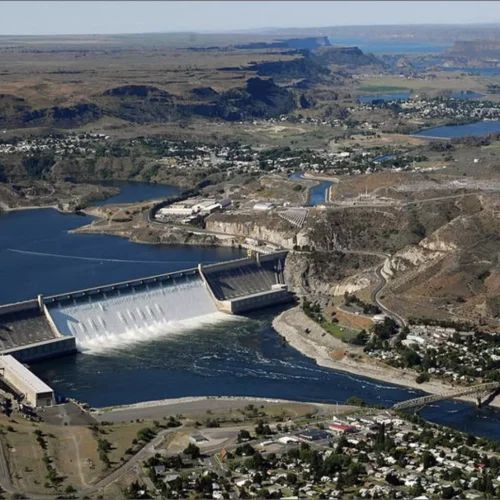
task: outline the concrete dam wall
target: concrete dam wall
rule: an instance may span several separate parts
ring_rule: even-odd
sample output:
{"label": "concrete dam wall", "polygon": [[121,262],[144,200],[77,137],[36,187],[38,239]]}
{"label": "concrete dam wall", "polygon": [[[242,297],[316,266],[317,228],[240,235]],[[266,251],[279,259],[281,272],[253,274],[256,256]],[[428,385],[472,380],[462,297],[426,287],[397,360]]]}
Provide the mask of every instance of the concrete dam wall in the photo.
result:
{"label": "concrete dam wall", "polygon": [[199,274],[195,273],[167,280],[160,280],[138,287],[132,287],[81,297],[77,299],[58,301],[48,307],[49,313],[61,334],[75,337],[78,346],[84,348],[105,347],[126,341],[152,338],[158,335],[179,331],[198,326],[204,322],[211,321],[219,312]]}
{"label": "concrete dam wall", "polygon": [[159,335],[172,334],[223,319],[225,314],[239,314],[293,300],[287,289],[283,274],[286,252],[271,254],[179,271],[67,293],[0,307],[0,354],[8,353],[23,361],[31,361],[50,356],[72,352],[77,348],[81,350],[120,345],[128,341],[147,340]]}
{"label": "concrete dam wall", "polygon": [[70,353],[76,351],[75,340],[64,338],[54,331],[38,300],[34,300],[0,306],[0,354],[9,354],[23,362],[30,362]]}

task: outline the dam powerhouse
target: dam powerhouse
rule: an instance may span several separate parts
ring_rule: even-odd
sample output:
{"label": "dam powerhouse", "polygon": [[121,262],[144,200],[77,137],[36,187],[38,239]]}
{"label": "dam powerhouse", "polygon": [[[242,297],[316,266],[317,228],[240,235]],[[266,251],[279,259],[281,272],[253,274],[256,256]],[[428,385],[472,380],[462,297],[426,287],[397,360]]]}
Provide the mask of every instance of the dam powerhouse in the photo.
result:
{"label": "dam powerhouse", "polygon": [[53,391],[22,364],[68,354],[98,346],[106,346],[124,339],[149,339],[156,332],[165,332],[186,329],[207,320],[219,313],[240,314],[292,301],[293,297],[284,281],[284,268],[287,251],[264,255],[257,253],[252,257],[209,265],[199,265],[195,268],[46,297],[40,295],[35,299],[0,306],[0,382],[21,401],[31,406],[45,406],[55,403]]}

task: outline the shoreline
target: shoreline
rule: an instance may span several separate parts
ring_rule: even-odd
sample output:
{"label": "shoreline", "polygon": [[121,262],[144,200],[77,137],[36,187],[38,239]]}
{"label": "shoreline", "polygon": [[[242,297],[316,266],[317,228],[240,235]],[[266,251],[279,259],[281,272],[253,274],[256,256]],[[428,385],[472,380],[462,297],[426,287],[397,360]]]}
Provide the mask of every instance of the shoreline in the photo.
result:
{"label": "shoreline", "polygon": [[[455,388],[436,379],[419,384],[415,380],[417,373],[397,369],[381,364],[360,361],[362,350],[359,348],[359,353],[353,350],[349,351],[348,346],[341,341],[328,334],[316,323],[305,315],[300,308],[296,307],[283,312],[273,320],[273,328],[293,347],[306,356],[315,360],[319,366],[368,378],[393,385],[416,390],[429,394],[445,394]],[[475,404],[475,398],[466,396],[455,399],[462,401]],[[488,405],[500,409],[500,398],[497,397]],[[309,335],[304,333],[306,328],[310,331]],[[354,359],[352,355],[356,356],[359,359]]]}
{"label": "shoreline", "polygon": [[170,398],[158,400],[152,400],[134,403],[93,408],[88,413],[102,415],[111,412],[134,410],[156,407],[190,403],[194,403],[202,401],[255,401],[265,403],[299,403],[315,405],[316,404],[325,404],[329,405],[331,403],[323,403],[283,399],[279,398],[252,396],[234,396],[187,396],[175,398]]}
{"label": "shoreline", "polygon": [[[117,423],[141,420],[147,420],[160,419],[173,414],[180,415],[194,413],[202,413],[242,409],[249,405],[259,406],[268,405],[304,405],[316,410],[313,414],[324,416],[333,414],[339,410],[348,408],[357,409],[344,403],[330,403],[283,399],[270,397],[246,396],[189,396],[169,399],[157,400],[99,408],[88,409],[88,414],[97,421],[102,423],[107,422]],[[82,408],[78,402],[73,402]]]}
{"label": "shoreline", "polygon": [[47,205],[43,206],[24,206],[12,208],[3,208],[0,210],[0,214],[5,213],[10,213],[20,211],[38,210],[47,209],[53,209],[63,214],[71,214],[75,213],[74,211],[70,211],[64,210],[60,208],[56,205]]}

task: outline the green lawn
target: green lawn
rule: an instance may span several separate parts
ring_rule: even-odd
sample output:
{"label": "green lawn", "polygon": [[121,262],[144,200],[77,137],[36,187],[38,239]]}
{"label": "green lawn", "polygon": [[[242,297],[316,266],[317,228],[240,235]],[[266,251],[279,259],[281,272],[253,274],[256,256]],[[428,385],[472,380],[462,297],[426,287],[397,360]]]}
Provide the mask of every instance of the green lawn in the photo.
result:
{"label": "green lawn", "polygon": [[355,337],[358,333],[358,332],[326,321],[323,321],[319,323],[322,328],[336,338],[342,340],[347,341]]}
{"label": "green lawn", "polygon": [[368,92],[384,93],[401,92],[407,92],[411,90],[407,87],[398,86],[382,85],[365,85],[358,87],[357,91]]}
{"label": "green lawn", "polygon": [[486,150],[493,149],[500,149],[500,141],[494,141],[490,143],[492,144],[486,145],[488,146],[483,146],[482,149],[488,149]]}

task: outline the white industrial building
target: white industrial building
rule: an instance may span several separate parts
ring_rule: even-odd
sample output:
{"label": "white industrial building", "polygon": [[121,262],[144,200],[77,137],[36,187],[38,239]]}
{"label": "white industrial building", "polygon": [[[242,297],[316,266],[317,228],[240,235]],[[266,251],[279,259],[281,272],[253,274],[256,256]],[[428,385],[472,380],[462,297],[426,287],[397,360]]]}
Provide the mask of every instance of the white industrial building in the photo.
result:
{"label": "white industrial building", "polygon": [[172,215],[179,216],[188,216],[198,214],[211,214],[221,209],[230,205],[230,201],[224,199],[222,202],[218,202],[213,199],[207,199],[193,198],[182,202],[178,202],[168,206],[159,209],[156,218],[161,219]]}
{"label": "white industrial building", "polygon": [[258,202],[253,206],[253,210],[260,211],[269,211],[275,208],[275,205],[271,203],[267,202]]}
{"label": "white industrial building", "polygon": [[0,373],[7,384],[11,386],[19,393],[24,396],[23,403],[33,407],[50,406],[54,403],[54,391],[14,357],[9,355],[0,356]]}

